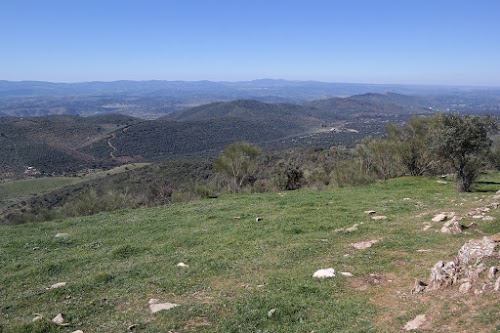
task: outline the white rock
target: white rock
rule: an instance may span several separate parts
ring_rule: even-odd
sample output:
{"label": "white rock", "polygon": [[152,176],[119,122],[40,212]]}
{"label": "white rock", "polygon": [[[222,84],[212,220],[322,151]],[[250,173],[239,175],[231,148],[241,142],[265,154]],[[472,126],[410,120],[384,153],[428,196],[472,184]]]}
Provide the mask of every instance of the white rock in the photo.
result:
{"label": "white rock", "polygon": [[387,216],[374,216],[373,215],[372,220],[380,220],[387,219]]}
{"label": "white rock", "polygon": [[443,213],[439,214],[435,216],[434,217],[431,221],[434,222],[440,222],[444,221],[449,217],[445,214],[441,214]]}
{"label": "white rock", "polygon": [[62,238],[69,237],[69,233],[58,233],[54,236],[57,238]]}
{"label": "white rock", "polygon": [[468,281],[460,285],[459,290],[459,292],[465,294],[469,292],[472,286],[471,282]]}
{"label": "white rock", "polygon": [[257,217],[256,220],[256,222],[262,221],[264,219],[261,217]]}
{"label": "white rock", "polygon": [[495,219],[491,216],[484,216],[483,219],[483,221],[492,221]]}
{"label": "white rock", "polygon": [[178,306],[178,304],[170,303],[155,303],[151,304],[150,302],[149,308],[152,314],[165,310],[169,310]]}
{"label": "white rock", "polygon": [[358,224],[354,224],[354,225],[350,227],[345,229],[346,232],[352,232],[358,230]]}
{"label": "white rock", "polygon": [[363,212],[366,214],[371,215],[372,215],[376,213],[376,211],[372,210],[368,210]]}
{"label": "white rock", "polygon": [[176,265],[178,267],[187,268],[190,266],[182,262],[181,262]]}
{"label": "white rock", "polygon": [[278,309],[272,308],[274,309],[269,310],[267,314],[267,315],[269,318],[273,316],[273,315],[276,311]]}
{"label": "white rock", "polygon": [[406,325],[402,328],[407,331],[419,329],[418,328],[427,321],[425,315],[418,315],[412,320],[406,323]]}
{"label": "white rock", "polygon": [[497,272],[498,274],[498,269],[494,266],[490,267],[490,268],[488,272],[488,279],[492,280],[495,279]]}
{"label": "white rock", "polygon": [[405,197],[407,198],[403,198],[403,201],[411,201],[411,198]]}
{"label": "white rock", "polygon": [[448,184],[447,183],[446,181],[438,180],[439,181],[435,181],[438,183],[444,185]]}
{"label": "white rock", "polygon": [[350,245],[359,250],[362,250],[370,247],[379,242],[379,240],[373,240],[369,241],[365,241],[354,243],[350,243],[352,244]]}
{"label": "white rock", "polygon": [[44,318],[42,315],[38,314],[37,313],[36,317],[33,318],[32,321],[35,322],[39,320],[43,320]]}
{"label": "white rock", "polygon": [[63,326],[68,326],[69,324],[64,322],[64,319],[62,314],[60,312],[59,314],[55,316],[52,320],[56,325]]}
{"label": "white rock", "polygon": [[59,282],[57,283],[56,283],[45,289],[47,289],[47,290],[59,288],[64,286],[68,283],[66,282]]}
{"label": "white rock", "polygon": [[85,333],[81,330],[75,330],[77,331],[73,331],[72,333]]}
{"label": "white rock", "polygon": [[473,215],[472,218],[475,219],[483,219],[483,216],[481,215]]}
{"label": "white rock", "polygon": [[499,276],[496,281],[494,286],[494,290],[496,291],[500,291],[500,276]]}
{"label": "white rock", "polygon": [[321,269],[316,271],[313,275],[314,278],[331,278],[335,277],[335,270],[332,268],[328,268],[326,269]]}
{"label": "white rock", "polygon": [[352,277],[353,275],[352,273],[348,272],[340,272],[341,275],[347,277]]}

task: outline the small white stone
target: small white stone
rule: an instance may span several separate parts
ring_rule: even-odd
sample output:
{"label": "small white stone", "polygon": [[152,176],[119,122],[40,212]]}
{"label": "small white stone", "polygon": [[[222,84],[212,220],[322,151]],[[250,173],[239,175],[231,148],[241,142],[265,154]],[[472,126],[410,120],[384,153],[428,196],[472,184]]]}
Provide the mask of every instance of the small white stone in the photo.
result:
{"label": "small white stone", "polygon": [[406,325],[402,328],[407,331],[414,330],[418,329],[421,325],[425,323],[426,319],[425,315],[418,315],[412,320],[406,323]]}
{"label": "small white stone", "polygon": [[495,279],[496,275],[498,271],[498,269],[494,266],[490,267],[490,268],[488,272],[488,279],[492,280]]}
{"label": "small white stone", "polygon": [[372,210],[368,210],[363,212],[366,214],[371,215],[372,215],[376,213],[376,211]]}
{"label": "small white stone", "polygon": [[277,309],[273,308],[274,309],[269,310],[267,314],[268,318],[272,317],[274,313],[275,313]]}
{"label": "small white stone", "polygon": [[379,215],[381,216],[374,216],[373,215],[372,220],[380,220],[387,219],[387,216],[383,216]]}
{"label": "small white stone", "polygon": [[465,294],[469,292],[472,286],[471,282],[468,281],[460,285],[459,290],[460,293],[464,293]]}
{"label": "small white stone", "polygon": [[49,289],[54,289],[62,287],[66,285],[68,283],[64,282],[60,282],[56,283],[45,289],[51,290]]}
{"label": "small white stone", "polygon": [[434,217],[431,221],[434,222],[440,222],[444,221],[449,217],[445,214],[441,214],[443,213],[439,214],[435,216]]}
{"label": "small white stone", "polygon": [[369,241],[364,241],[355,243],[351,243],[350,245],[359,250],[362,250],[370,247],[379,242],[379,240],[373,240]]}
{"label": "small white stone", "polygon": [[77,331],[73,331],[72,333],[85,333],[81,330],[75,330]]}
{"label": "small white stone", "polygon": [[500,291],[500,276],[499,276],[496,281],[494,286],[494,290],[496,291]]}
{"label": "small white stone", "polygon": [[341,275],[347,277],[353,277],[353,274],[349,272],[340,272]]}
{"label": "small white stone", "polygon": [[57,238],[64,238],[69,237],[69,233],[58,233],[54,236]]}
{"label": "small white stone", "polygon": [[335,277],[335,270],[332,268],[329,268],[325,269],[321,269],[316,271],[313,275],[313,277],[318,278],[331,278]]}
{"label": "small white stone", "polygon": [[70,324],[65,323],[64,320],[63,316],[60,312],[59,314],[55,316],[52,320],[56,325],[63,326],[67,326]]}
{"label": "small white stone", "polygon": [[352,232],[358,230],[358,224],[354,224],[354,225],[350,227],[345,229],[346,232]]}
{"label": "small white stone", "polygon": [[182,262],[181,262],[176,265],[178,267],[187,268],[190,266]]}
{"label": "small white stone", "polygon": [[261,217],[257,217],[256,220],[256,222],[262,221],[264,219]]}
{"label": "small white stone", "polygon": [[154,313],[165,310],[169,310],[178,306],[178,304],[170,303],[156,303],[148,305],[150,310],[152,314],[153,313]]}

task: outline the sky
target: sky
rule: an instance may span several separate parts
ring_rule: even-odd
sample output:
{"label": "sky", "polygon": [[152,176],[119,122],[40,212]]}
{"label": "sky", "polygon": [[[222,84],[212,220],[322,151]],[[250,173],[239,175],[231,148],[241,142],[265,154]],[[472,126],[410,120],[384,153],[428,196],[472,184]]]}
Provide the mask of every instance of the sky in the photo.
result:
{"label": "sky", "polygon": [[500,86],[500,0],[285,0],[197,0],[0,0],[0,80],[34,80],[58,82],[133,80],[180,80],[243,81],[263,78],[339,82]]}

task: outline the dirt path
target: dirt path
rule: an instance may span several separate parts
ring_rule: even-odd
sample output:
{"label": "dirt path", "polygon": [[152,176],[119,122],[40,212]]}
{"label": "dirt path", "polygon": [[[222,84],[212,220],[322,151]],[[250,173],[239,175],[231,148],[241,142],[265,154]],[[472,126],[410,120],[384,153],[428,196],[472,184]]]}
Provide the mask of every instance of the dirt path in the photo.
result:
{"label": "dirt path", "polygon": [[109,154],[112,159],[115,160],[116,158],[114,154],[117,150],[117,148],[112,144],[111,140],[115,138],[116,136],[116,134],[114,132],[109,139],[108,137],[108,142],[107,140],[108,145],[111,149],[110,153]]}

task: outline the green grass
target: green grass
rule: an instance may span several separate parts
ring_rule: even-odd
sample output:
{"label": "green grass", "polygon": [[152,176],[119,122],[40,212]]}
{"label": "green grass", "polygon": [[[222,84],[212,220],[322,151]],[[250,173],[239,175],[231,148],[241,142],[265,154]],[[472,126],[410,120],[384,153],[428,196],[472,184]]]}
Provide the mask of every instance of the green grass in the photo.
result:
{"label": "green grass", "polygon": [[[492,193],[457,194],[452,185],[439,185],[434,179],[400,178],[363,187],[347,187],[322,191],[306,190],[277,193],[234,195],[156,208],[116,212],[59,221],[1,227],[0,239],[0,321],[6,332],[71,332],[79,328],[86,332],[124,332],[134,323],[136,332],[355,332],[400,331],[401,325],[418,311],[425,309],[420,298],[390,302],[397,289],[409,293],[415,278],[426,279],[433,264],[439,259],[450,260],[470,235],[449,236],[431,231],[421,232],[421,224],[438,211],[460,211],[478,204],[475,198]],[[65,328],[30,323],[36,312],[52,319],[60,311],[73,326]],[[354,273],[352,278],[341,277],[320,282],[311,277],[315,270],[329,267]],[[181,304],[172,310],[151,314],[147,311],[149,298]],[[355,250],[349,243],[380,238],[381,243],[362,251]],[[374,222],[362,212],[371,208],[389,219]],[[478,315],[478,322],[493,329],[497,323],[488,319],[491,311]],[[335,232],[335,229],[348,227],[359,223],[359,229],[353,233]],[[45,288],[59,281],[68,281],[67,287],[51,290]],[[489,223],[488,232],[500,232],[499,223]],[[370,274],[375,274],[384,282],[378,286]],[[186,270],[175,266],[181,261],[190,265]],[[60,232],[70,233],[68,238],[53,237]],[[369,286],[364,292],[355,288],[362,284]],[[266,316],[270,309],[277,309],[272,317]],[[435,251],[418,253],[417,249],[431,249]],[[498,211],[493,216],[500,218]]]}
{"label": "green grass", "polygon": [[37,178],[13,181],[11,181],[4,183],[0,183],[0,200],[5,200],[48,192],[70,185],[76,184],[83,181],[83,180],[77,177],[49,177],[45,178]]}

